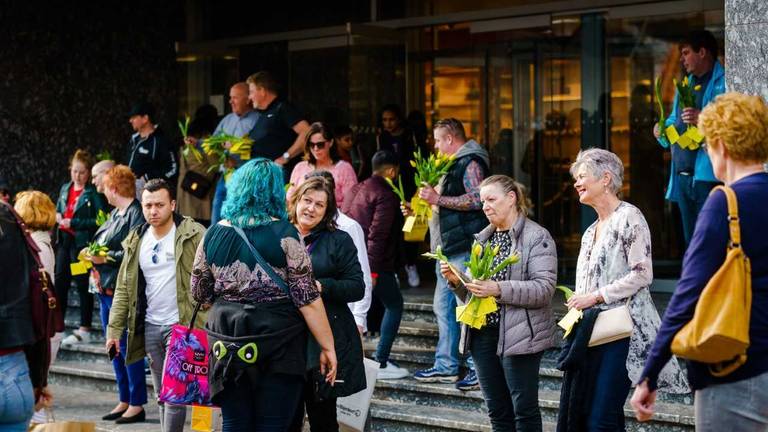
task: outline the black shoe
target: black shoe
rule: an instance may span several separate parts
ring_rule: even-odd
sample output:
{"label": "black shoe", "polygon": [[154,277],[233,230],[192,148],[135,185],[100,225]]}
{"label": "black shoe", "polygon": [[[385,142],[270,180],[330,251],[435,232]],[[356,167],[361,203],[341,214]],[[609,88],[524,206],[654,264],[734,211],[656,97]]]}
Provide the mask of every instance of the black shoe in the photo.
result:
{"label": "black shoe", "polygon": [[123,413],[124,413],[128,410],[127,409],[121,411],[107,414],[102,417],[102,420],[109,420],[107,421],[115,420],[121,417]]}
{"label": "black shoe", "polygon": [[129,424],[141,422],[144,422],[146,415],[145,410],[141,409],[143,410],[139,413],[130,417],[122,416],[115,421],[116,424]]}

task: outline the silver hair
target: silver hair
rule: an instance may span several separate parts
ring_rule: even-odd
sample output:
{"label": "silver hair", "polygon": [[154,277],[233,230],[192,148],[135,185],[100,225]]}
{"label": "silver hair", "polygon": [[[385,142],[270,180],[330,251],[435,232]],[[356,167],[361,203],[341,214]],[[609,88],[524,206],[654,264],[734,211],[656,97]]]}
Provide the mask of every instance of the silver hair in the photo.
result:
{"label": "silver hair", "polygon": [[624,174],[624,167],[622,162],[616,154],[607,150],[596,148],[583,150],[578,153],[576,160],[570,167],[570,174],[574,177],[583,164],[590,173],[596,178],[601,178],[603,174],[608,173],[610,177],[610,182],[607,187],[615,194],[618,194],[622,186]]}

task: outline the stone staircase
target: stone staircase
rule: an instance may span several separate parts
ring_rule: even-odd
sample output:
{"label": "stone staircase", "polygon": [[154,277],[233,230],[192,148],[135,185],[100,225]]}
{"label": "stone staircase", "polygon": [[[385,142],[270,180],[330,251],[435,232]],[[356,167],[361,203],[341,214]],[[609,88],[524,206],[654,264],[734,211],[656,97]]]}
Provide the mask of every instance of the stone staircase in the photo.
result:
{"label": "stone staircase", "polygon": [[[480,391],[461,392],[450,384],[421,383],[411,378],[397,380],[378,380],[371,405],[371,431],[490,431],[490,424]],[[403,318],[390,358],[411,372],[432,366],[437,338],[437,327],[431,304],[431,290],[422,288],[403,291],[406,300]],[[51,381],[57,385],[111,392],[116,391],[114,375],[104,352],[104,340],[100,332],[101,324],[95,312],[94,327],[100,331],[91,342],[60,349],[57,361],[51,368]],[[641,424],[636,421],[627,402],[625,406],[626,426],[628,431],[694,431],[693,395],[672,395],[660,393],[655,418],[650,422]],[[545,431],[554,431],[557,419],[562,373],[554,367],[558,350],[552,349],[545,353],[540,371],[540,386],[539,397]],[[79,314],[76,295],[70,295],[70,305],[66,320],[69,330],[75,328]],[[365,337],[365,354],[370,357],[375,349],[377,338]],[[563,313],[563,299],[555,297],[553,304],[558,315]],[[151,379],[147,378],[147,385],[151,388]]]}

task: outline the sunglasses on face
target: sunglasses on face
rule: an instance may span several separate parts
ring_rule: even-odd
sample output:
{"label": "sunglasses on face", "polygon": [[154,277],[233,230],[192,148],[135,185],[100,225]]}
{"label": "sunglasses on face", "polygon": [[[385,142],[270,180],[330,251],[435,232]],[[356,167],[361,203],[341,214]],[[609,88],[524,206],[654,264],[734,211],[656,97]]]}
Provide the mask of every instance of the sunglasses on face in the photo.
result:
{"label": "sunglasses on face", "polygon": [[311,140],[308,144],[309,148],[311,149],[315,148],[319,150],[324,149],[326,144],[326,141],[315,142],[311,142]]}

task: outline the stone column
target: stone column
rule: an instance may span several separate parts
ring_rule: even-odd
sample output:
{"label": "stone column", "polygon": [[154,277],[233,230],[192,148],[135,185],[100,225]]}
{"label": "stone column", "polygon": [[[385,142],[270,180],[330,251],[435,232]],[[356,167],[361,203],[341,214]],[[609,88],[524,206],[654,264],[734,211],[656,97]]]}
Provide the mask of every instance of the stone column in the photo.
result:
{"label": "stone column", "polygon": [[768,0],[725,0],[725,65],[727,90],[760,95],[768,102]]}

